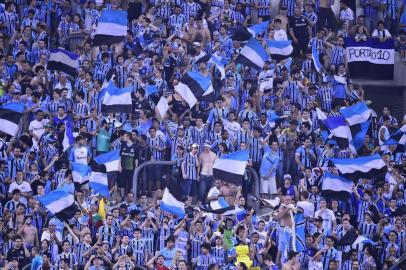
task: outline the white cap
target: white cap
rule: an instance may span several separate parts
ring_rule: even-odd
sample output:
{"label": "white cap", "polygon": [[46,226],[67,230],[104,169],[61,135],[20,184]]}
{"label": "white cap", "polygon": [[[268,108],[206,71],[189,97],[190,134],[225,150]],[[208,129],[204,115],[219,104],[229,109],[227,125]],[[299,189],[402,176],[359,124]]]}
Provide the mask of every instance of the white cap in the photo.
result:
{"label": "white cap", "polygon": [[193,42],[193,44],[192,45],[197,47],[201,47],[201,46],[200,42]]}
{"label": "white cap", "polygon": [[114,125],[115,128],[118,128],[122,126],[122,123],[120,122],[115,122]]}
{"label": "white cap", "polygon": [[196,143],[194,143],[190,146],[193,148],[197,148],[200,146]]}

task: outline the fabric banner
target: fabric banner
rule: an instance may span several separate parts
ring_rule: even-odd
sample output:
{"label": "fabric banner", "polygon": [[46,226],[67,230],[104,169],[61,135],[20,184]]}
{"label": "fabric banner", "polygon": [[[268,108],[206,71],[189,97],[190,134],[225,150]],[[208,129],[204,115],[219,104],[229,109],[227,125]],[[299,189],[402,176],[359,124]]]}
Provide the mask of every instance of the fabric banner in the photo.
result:
{"label": "fabric banner", "polygon": [[384,80],[393,80],[394,68],[394,60],[395,56],[394,43],[393,39],[386,40],[385,42],[382,42],[377,39],[369,39],[366,41],[356,42],[354,38],[345,38],[346,56],[348,62],[351,78],[361,79]]}

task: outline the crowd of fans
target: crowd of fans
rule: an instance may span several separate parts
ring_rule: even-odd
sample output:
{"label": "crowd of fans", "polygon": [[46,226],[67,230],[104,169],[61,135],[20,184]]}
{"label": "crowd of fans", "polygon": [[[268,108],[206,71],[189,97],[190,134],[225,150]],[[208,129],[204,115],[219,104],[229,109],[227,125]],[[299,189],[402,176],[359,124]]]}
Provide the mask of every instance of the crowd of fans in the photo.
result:
{"label": "crowd of fans", "polygon": [[[388,269],[406,250],[406,217],[395,214],[405,203],[406,154],[402,145],[386,145],[385,141],[402,125],[391,113],[390,105],[375,114],[363,148],[355,154],[348,144],[322,138],[316,108],[320,108],[329,116],[339,116],[341,107],[364,101],[363,85],[353,84],[347,71],[344,38],[353,36],[357,42],[372,38],[393,39],[401,57],[405,61],[406,23],[405,1],[387,0],[360,0],[362,14],[356,14],[352,1],[340,1],[340,11],[335,15],[332,8],[334,1],[322,0],[309,1],[281,0],[276,8],[271,0],[199,0],[131,0],[127,1],[107,0],[16,0],[0,2],[0,104],[15,102],[26,105],[18,136],[0,135],[0,264],[3,269],[180,269],[274,269],[330,269],[361,270]],[[384,176],[355,181],[350,201],[332,200],[321,196],[321,181],[314,172],[315,167],[327,168],[329,158],[349,158],[381,153],[388,167]],[[231,38],[235,31],[268,20],[269,24],[264,33],[257,33],[257,40],[292,40],[293,52],[291,57],[277,62],[270,57],[262,70],[244,66],[235,61],[245,43]],[[93,157],[111,150],[121,150],[121,172],[108,174],[111,197],[102,198],[90,190],[88,185],[77,186],[72,179],[71,162],[89,163]],[[249,165],[260,177],[260,194],[256,194],[252,178],[247,174],[241,187],[212,178],[214,160],[242,148],[250,151]],[[111,45],[92,46],[92,39],[100,14],[106,9],[128,10],[128,33],[124,42]],[[198,102],[192,109],[174,89],[184,73],[192,70],[211,76],[216,95],[215,100]],[[131,114],[102,114],[99,94],[107,77],[112,74],[117,87],[133,86]],[[61,221],[53,215],[36,199],[56,189],[62,189],[74,195],[80,209],[70,221]],[[314,216],[306,219],[306,249],[298,254],[288,240],[292,233],[289,211],[294,212],[298,201],[308,201],[314,205]],[[80,67],[76,77],[46,69],[50,50],[59,47],[79,54]],[[159,204],[164,188],[170,182],[176,182],[187,197],[185,219],[160,210]],[[219,198],[247,212],[243,218],[213,214],[206,211],[208,203]],[[261,199],[279,199],[280,203],[272,213],[258,214],[247,202],[255,194]],[[177,161],[171,168],[158,165],[146,167],[140,175],[136,193],[132,193],[134,169],[145,161]],[[353,246],[342,240],[350,229],[371,240],[371,244]],[[225,64],[225,79],[215,66],[198,60],[206,54],[217,54]],[[65,152],[63,143],[67,121],[74,125],[75,143]],[[154,108],[161,95],[167,98],[170,109],[163,120]],[[311,50],[316,47],[324,70],[319,74],[312,63]],[[273,88],[260,91],[259,83],[273,77]],[[98,212],[102,201],[107,212],[105,217]],[[336,80],[335,76],[343,77],[345,82]]]}

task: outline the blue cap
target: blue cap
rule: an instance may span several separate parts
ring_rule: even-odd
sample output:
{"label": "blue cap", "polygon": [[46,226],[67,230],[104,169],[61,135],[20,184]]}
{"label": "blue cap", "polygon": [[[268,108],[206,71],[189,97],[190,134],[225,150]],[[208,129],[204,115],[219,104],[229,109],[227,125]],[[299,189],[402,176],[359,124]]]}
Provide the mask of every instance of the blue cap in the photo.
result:
{"label": "blue cap", "polygon": [[334,140],[331,139],[327,141],[327,144],[335,145],[338,143]]}
{"label": "blue cap", "polygon": [[49,143],[55,143],[57,140],[56,136],[52,134],[51,134],[47,136],[46,141]]}

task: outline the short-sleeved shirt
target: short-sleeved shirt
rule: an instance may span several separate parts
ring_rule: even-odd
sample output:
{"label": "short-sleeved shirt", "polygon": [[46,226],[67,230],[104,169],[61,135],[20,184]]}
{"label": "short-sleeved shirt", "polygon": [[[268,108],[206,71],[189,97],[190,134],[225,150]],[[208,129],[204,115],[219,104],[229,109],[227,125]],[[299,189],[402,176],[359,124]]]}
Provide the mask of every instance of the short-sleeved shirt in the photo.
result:
{"label": "short-sleeved shirt", "polygon": [[289,21],[289,26],[292,30],[294,33],[296,37],[300,37],[307,36],[307,22],[304,16],[302,15],[298,17],[292,17]]}
{"label": "short-sleeved shirt", "polygon": [[111,137],[109,132],[104,129],[102,129],[98,132],[97,137],[96,150],[99,151],[106,152],[110,150],[110,139]]}
{"label": "short-sleeved shirt", "polygon": [[122,169],[125,170],[134,170],[134,162],[136,158],[136,148],[135,144],[127,145],[127,143],[125,141],[121,146],[121,161]]}
{"label": "short-sleeved shirt", "polygon": [[6,257],[9,262],[12,258],[17,258],[19,265],[25,265],[26,259],[25,255],[24,248],[20,247],[19,249],[13,248],[8,251]]}
{"label": "short-sleeved shirt", "polygon": [[171,265],[177,249],[175,248],[171,249],[165,248],[161,250],[160,253],[162,255],[165,257],[164,265],[168,267],[172,266]]}

